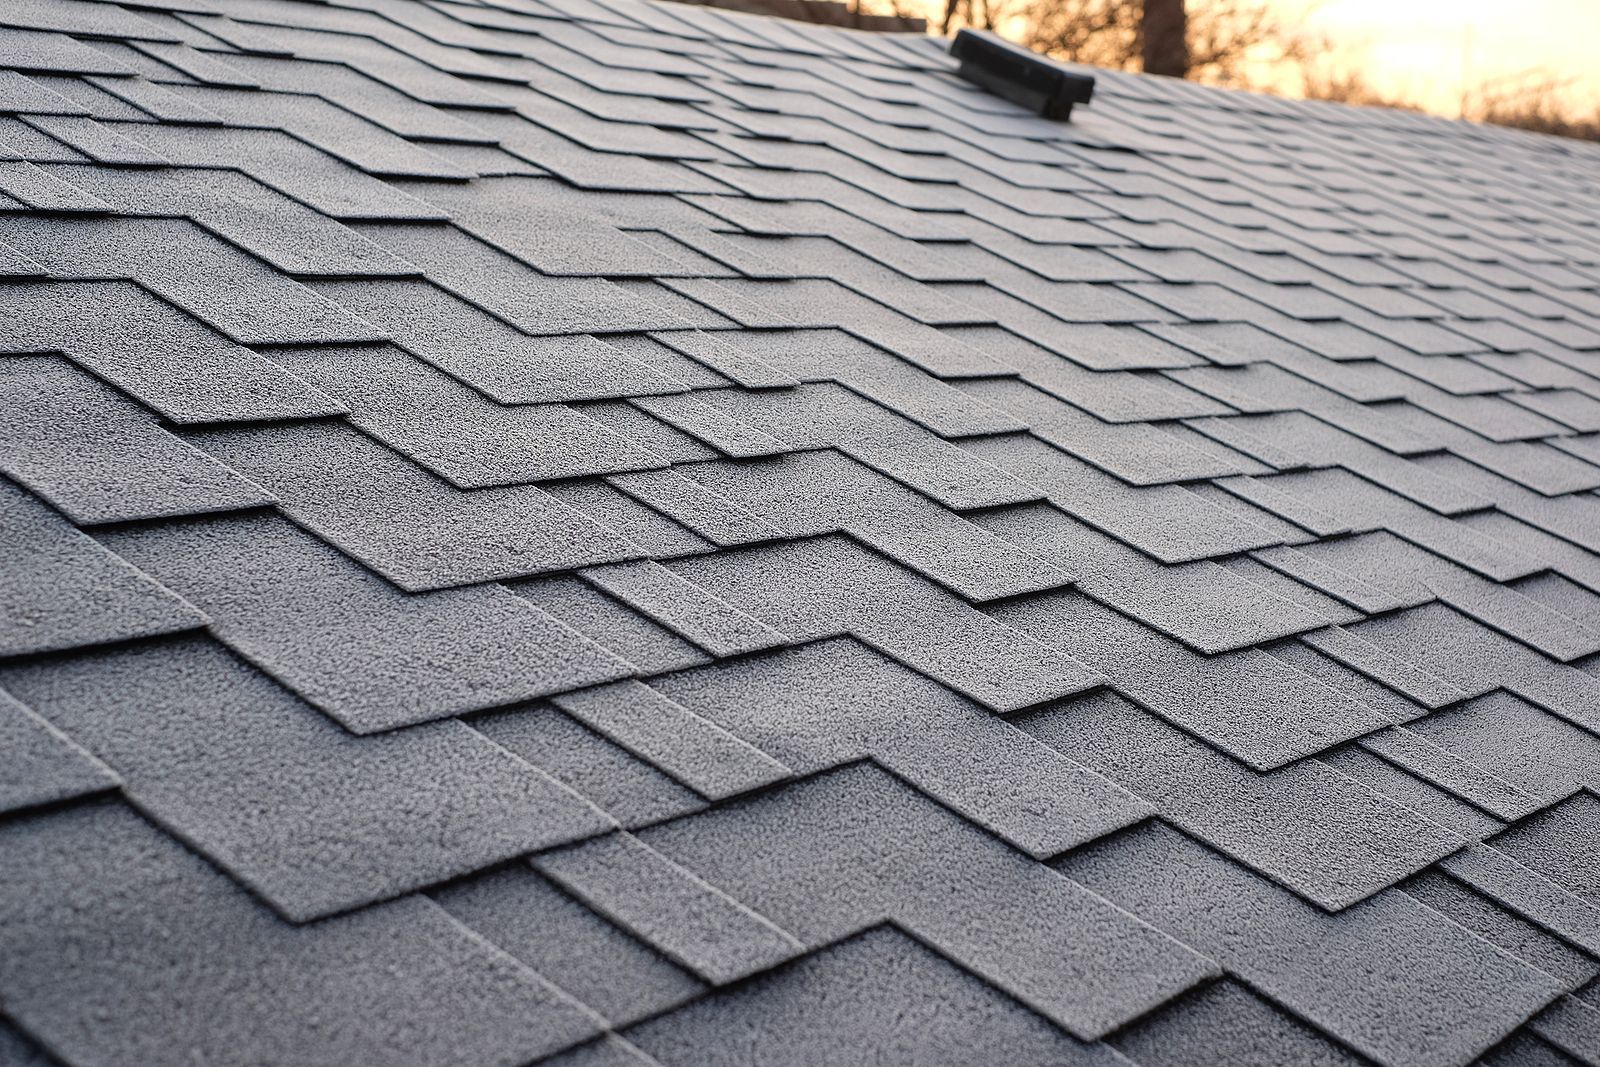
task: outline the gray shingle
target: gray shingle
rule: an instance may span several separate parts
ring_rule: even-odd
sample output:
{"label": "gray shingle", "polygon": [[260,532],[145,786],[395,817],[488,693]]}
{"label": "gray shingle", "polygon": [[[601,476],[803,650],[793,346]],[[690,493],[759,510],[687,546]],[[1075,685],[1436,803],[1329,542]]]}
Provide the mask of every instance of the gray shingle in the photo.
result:
{"label": "gray shingle", "polygon": [[788,643],[785,635],[684,578],[681,574],[652,560],[587,568],[583,578],[716,656],[739,655],[773,648]]}
{"label": "gray shingle", "polygon": [[1112,901],[1207,952],[1241,978],[1355,1049],[1390,1067],[1462,1063],[1488,1048],[1555,997],[1560,990],[1555,980],[1485,942],[1407,896],[1391,891],[1330,916],[1165,827],[1154,825],[1073,856],[1063,869]]}
{"label": "gray shingle", "polygon": [[351,422],[459,488],[472,489],[658,467],[668,462],[645,444],[615,433],[581,412],[562,404],[501,405],[397,348],[320,347],[276,350],[273,359],[351,406]]}
{"label": "gray shingle", "polygon": [[1105,673],[1113,689],[1258,771],[1268,771],[1390,723],[1382,713],[1255,648],[1204,657],[1144,626],[1077,594],[1006,603],[993,612],[996,618],[1074,656]]}
{"label": "gray shingle", "polygon": [[1600,814],[1600,799],[1588,792],[1581,792],[1510,827],[1491,841],[1494,847],[1564,886],[1591,904],[1600,903],[1600,877],[1594,869],[1595,824]]}
{"label": "gray shingle", "polygon": [[1330,618],[1207,559],[1165,567],[1133,548],[1076,520],[1049,504],[989,513],[977,519],[978,524],[1042,558],[1058,560],[1075,570],[1077,589],[1206,654],[1227,651],[1326,626]]}
{"label": "gray shingle", "polygon": [[638,673],[647,675],[702,665],[711,660],[699,648],[618,599],[572,576],[554,576],[508,583],[507,587],[565,625],[634,667]]}
{"label": "gray shingle", "polygon": [[1384,682],[1394,660],[1408,661],[1453,684],[1474,697],[1501,687],[1587,728],[1600,722],[1600,681],[1580,670],[1554,662],[1440,604],[1434,604],[1370,621],[1352,629],[1356,634],[1381,651],[1353,666]]}
{"label": "gray shingle", "polygon": [[1549,804],[1584,786],[1600,784],[1600,741],[1581,729],[1511,694],[1495,693],[1438,713],[1414,724],[1412,729],[1430,742],[1508,782]]}
{"label": "gray shingle", "polygon": [[59,357],[0,358],[0,403],[8,413],[0,429],[0,468],[44,497],[74,521],[86,524],[235,509],[271,503],[271,496],[163,430],[143,408]]}
{"label": "gray shingle", "polygon": [[540,974],[560,976],[561,988],[618,1027],[676,1006],[703,992],[705,985],[675,964],[585,907],[524,865],[518,864],[434,891],[431,897],[454,917]]}
{"label": "gray shingle", "polygon": [[982,379],[960,384],[963,392],[1023,420],[1035,436],[1134,485],[1151,485],[1195,479],[1267,472],[1267,468],[1221,446],[1208,443],[1177,426],[1145,423],[1109,423],[1022,382],[1009,379]]}
{"label": "gray shingle", "polygon": [[94,805],[8,823],[0,831],[9,861],[0,882],[0,990],[10,1014],[54,1051],[81,1062],[177,1063],[197,1056],[217,1065],[256,1063],[264,1054],[312,1067],[374,1058],[399,1066],[474,1061],[517,1062],[558,1050],[597,1033],[602,1023],[523,966],[469,933],[431,902],[414,896],[302,928],[286,924],[181,846],[121,806]]}
{"label": "gray shingle", "polygon": [[1327,542],[1302,548],[1301,553],[1389,594],[1398,604],[1421,604],[1435,596],[1452,607],[1563,662],[1600,650],[1600,635],[1586,622],[1585,615],[1571,616],[1519,593],[1516,589],[1482,578],[1384,532],[1357,538]]}
{"label": "gray shingle", "polygon": [[630,930],[705,981],[721,986],[799,955],[803,946],[789,933],[624,832],[533,858],[534,867],[602,914]]}
{"label": "gray shingle", "polygon": [[63,517],[13,483],[0,478],[0,538],[8,547],[7,565],[0,569],[0,657],[54,651],[113,641],[175,632],[202,625],[206,620],[188,603],[72,526]]}
{"label": "gray shingle", "polygon": [[[716,494],[760,520],[765,530],[741,534],[733,543],[768,538],[776,531],[793,538],[845,531],[966,598],[985,600],[1056,587],[1070,581],[1067,573],[991,535],[959,515],[852,460],[832,452],[808,452],[736,465],[728,463],[698,464],[682,468],[682,475],[703,491]],[[624,489],[646,480],[646,476],[625,476]],[[679,511],[663,508],[677,518]]]}
{"label": "gray shingle", "polygon": [[[837,1062],[1456,1065],[1600,1061],[1600,909],[1591,900],[1589,793],[1600,789],[1600,290],[1586,146],[1520,132],[1098,70],[1094,106],[1049,123],[962,80],[942,42],[626,0],[503,3],[12,0],[0,22],[0,474],[0,526],[0,663],[27,699],[0,704],[15,750],[0,780],[0,837],[110,818],[103,831],[45,832],[0,879],[0,1020],[65,1063],[654,1064]],[[566,870],[575,898],[534,872],[527,858]],[[94,797],[118,788],[151,825]]]}
{"label": "gray shingle", "polygon": [[352,731],[362,733],[386,730],[627,676],[628,666],[519,598],[494,586],[442,591],[425,596],[408,596],[282,518],[255,516],[126,529],[106,538],[118,554],[137,562],[207,612],[212,631],[226,643]]}
{"label": "gray shingle", "polygon": [[839,326],[871,344],[881,347],[939,377],[995,372],[1001,368],[980,350],[939,330],[901,315],[892,309],[855,294],[833,282],[821,280],[780,281],[737,280],[717,281],[695,279],[670,282],[671,287],[747,328],[778,329]]}
{"label": "gray shingle", "polygon": [[1075,517],[1109,533],[1168,565],[1278,544],[1278,537],[1209,503],[1181,486],[1132,487],[1040,441],[989,438],[970,442],[967,448],[1039,489],[1050,502]]}
{"label": "gray shingle", "polygon": [[[292,418],[342,413],[342,405],[251,350],[236,344],[136,285],[124,282],[8,285],[8,315],[0,321],[0,351],[28,353],[62,350],[90,371],[105,378],[177,423]],[[119,329],[110,332],[96,327],[101,315],[114,317]]]}
{"label": "gray shingle", "polygon": [[651,686],[695,713],[712,720],[802,774],[868,755],[966,816],[1037,858],[1050,856],[1145,816],[1147,807],[1107,781],[958,696],[860,646],[843,640],[819,643],[767,657],[654,679]]}
{"label": "gray shingle", "polygon": [[81,797],[117,787],[122,782],[115,773],[59,730],[4,690],[0,690],[0,752],[4,753],[3,770],[0,774],[0,812],[6,813]]}
{"label": "gray shingle", "polygon": [[[458,722],[445,721],[369,738],[356,738],[213,643],[191,638],[86,655],[69,663],[19,668],[7,673],[6,684],[56,726],[121,773],[129,800],[254,891],[292,922],[302,922],[384,899],[521,854],[603,832],[614,824],[571,792]],[[188,683],[179,695],[170,694],[175,676]]]}
{"label": "gray shingle", "polygon": [[191,435],[188,439],[273,491],[287,513],[406,590],[419,591],[536,574],[637,557],[641,549],[532,485],[461,492],[352,429],[329,423],[213,431]]}
{"label": "gray shingle", "polygon": [[1554,1053],[1559,1060],[1561,1053],[1571,1054],[1572,1062],[1593,1062],[1600,1054],[1600,1013],[1589,1003],[1574,996],[1565,996],[1528,1024],[1524,1037],[1532,1038],[1535,1033],[1544,1043],[1544,1050]]}
{"label": "gray shingle", "polygon": [[[883,920],[893,920],[963,967],[977,974],[1081,1038],[1094,1039],[1216,971],[1209,962],[1047,868],[1029,861],[880,770],[858,764],[699,816],[655,827],[640,834],[644,843],[779,925],[810,946],[824,944]],[[851,875],[868,868],[880,873],[871,879]]]}
{"label": "gray shingle", "polygon": [[1235,982],[1226,980],[1198,989],[1111,1039],[1117,1050],[1143,1067],[1281,1067],[1287,1063],[1312,1067],[1361,1067],[1367,1061]]}
{"label": "gray shingle", "polygon": [[1520,863],[1488,844],[1474,846],[1448,858],[1440,864],[1445,872],[1520,915],[1524,916],[1561,938],[1595,955],[1600,944],[1600,909],[1544,874]]}
{"label": "gray shingle", "polygon": [[560,194],[546,190],[558,184],[552,179],[504,178],[481,181],[470,186],[442,185],[426,193],[426,199],[449,212],[457,225],[544,273],[555,275],[602,276],[635,275],[649,277],[673,274],[684,269],[682,263],[625,234],[602,218],[581,214],[564,205],[562,209],[543,208]]}
{"label": "gray shingle", "polygon": [[[433,282],[528,334],[549,335],[672,329],[688,325],[681,317],[656,309],[612,282],[596,278],[561,278],[545,275],[458,230],[441,227],[368,225],[359,232],[422,269]],[[355,296],[343,287],[342,295]]]}
{"label": "gray shingle", "polygon": [[997,1062],[1021,1065],[1112,1064],[1120,1059],[1103,1046],[1080,1043],[898,930],[878,926],[734,990],[714,996],[672,1015],[631,1029],[627,1037],[665,1067],[720,1067],[757,1062],[775,1067],[821,1063],[902,1062],[934,1067],[966,1063],[971,1050],[980,1047]]}
{"label": "gray shingle", "polygon": [[519,707],[474,718],[471,725],[501,746],[543,770],[628,828],[633,828],[706,809],[705,799],[670,776],[551,706]]}
{"label": "gray shingle", "polygon": [[7,28],[0,31],[0,39],[4,44],[8,64],[20,70],[59,73],[63,72],[119,75],[132,73],[130,69],[88,45],[79,42],[63,33]]}
{"label": "gray shingle", "polygon": [[1011,711],[1083,690],[1099,682],[1100,676],[1082,663],[1001,625],[944,591],[841,537],[824,537],[671,563],[671,569],[799,641],[847,632],[996,711]]}
{"label": "gray shingle", "polygon": [[367,282],[319,282],[316,287],[326,296],[360,314],[371,316],[378,328],[404,348],[503,404],[530,404],[677,391],[682,387],[648,368],[628,360],[613,347],[581,331],[563,331],[555,336],[530,336],[434,286],[418,281]]}
{"label": "gray shingle", "polygon": [[1564,1054],[1558,1049],[1531,1032],[1519,1031],[1475,1062],[1474,1067],[1571,1067],[1582,1062]]}
{"label": "gray shingle", "polygon": [[1435,870],[1427,872],[1403,884],[1402,890],[1492,943],[1563,982],[1570,989],[1575,989],[1592,980],[1600,969],[1593,957],[1568,944],[1538,925],[1523,918],[1463,883]]}
{"label": "gray shingle", "polygon": [[1017,720],[1021,728],[1154,805],[1161,816],[1322,907],[1334,911],[1364,899],[1464,845],[1459,837],[1316,761],[1303,761],[1267,774],[1252,771],[1109,692]]}
{"label": "gray shingle", "polygon": [[[791,390],[721,390],[640,402],[647,409],[733,456],[754,456],[831,446],[953,509],[989,507],[1039,498],[1041,494],[1000,470],[904,418],[838,386],[818,384]],[[682,410],[686,403],[704,404],[710,419]]]}
{"label": "gray shingle", "polygon": [[1454,832],[1467,840],[1480,839],[1499,830],[1504,824],[1498,819],[1432,782],[1427,776],[1375,755],[1376,745],[1370,748],[1364,739],[1361,744],[1351,745],[1316,756],[1318,760],[1427,819]]}
{"label": "gray shingle", "polygon": [[791,777],[790,769],[732,734],[665,697],[650,687],[630,680],[558,697],[553,701],[571,716],[690,787],[709,800],[717,801]]}
{"label": "gray shingle", "polygon": [[124,277],[137,281],[241,344],[288,344],[382,339],[373,326],[186,221],[155,219],[89,219],[64,232],[63,222],[8,216],[0,218],[0,239],[49,267],[52,272],[66,277]]}

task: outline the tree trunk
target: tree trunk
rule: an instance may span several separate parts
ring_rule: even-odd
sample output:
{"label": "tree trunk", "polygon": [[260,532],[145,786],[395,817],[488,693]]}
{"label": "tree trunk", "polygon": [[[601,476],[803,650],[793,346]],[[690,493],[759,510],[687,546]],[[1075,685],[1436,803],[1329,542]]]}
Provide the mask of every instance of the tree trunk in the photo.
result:
{"label": "tree trunk", "polygon": [[1187,40],[1187,19],[1184,0],[1143,0],[1143,10],[1140,29],[1142,44],[1142,69],[1147,73],[1177,77],[1187,76],[1190,60]]}

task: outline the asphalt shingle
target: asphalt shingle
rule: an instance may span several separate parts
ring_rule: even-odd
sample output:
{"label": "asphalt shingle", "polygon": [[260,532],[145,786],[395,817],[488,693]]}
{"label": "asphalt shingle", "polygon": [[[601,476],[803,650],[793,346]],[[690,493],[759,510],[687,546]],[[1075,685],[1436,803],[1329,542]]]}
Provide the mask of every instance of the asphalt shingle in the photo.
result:
{"label": "asphalt shingle", "polygon": [[[640,834],[646,844],[773,921],[808,945],[818,945],[888,918],[906,926],[941,952],[1083,1038],[1094,1038],[1215,971],[1210,963],[1061,876],[1027,860],[883,772],[857,764],[757,800],[740,801],[691,821],[671,822]],[[882,875],[870,881],[842,877],[869,857]],[[1094,936],[1067,935],[1073,930],[1094,930]]]}
{"label": "asphalt shingle", "polygon": [[[58,728],[76,738],[120,774],[127,799],[298,923],[359,907],[526,852],[606,831],[612,821],[551,779],[458,722],[448,720],[370,738],[356,738],[214,643],[187,638],[86,655],[67,664],[7,671],[6,684]],[[181,702],[163,697],[175,676],[187,681]]]}
{"label": "asphalt shingle", "polygon": [[1459,837],[1318,762],[1309,760],[1268,774],[1254,772],[1109,692],[1017,721],[1023,729],[1152,804],[1163,817],[1330,911],[1359,901],[1463,846]]}
{"label": "asphalt shingle", "polygon": [[189,435],[189,440],[276,493],[284,512],[408,591],[442,589],[638,557],[639,548],[531,484],[461,492],[351,428],[328,423],[305,423],[289,426],[210,431]]}
{"label": "asphalt shingle", "polygon": [[[1395,1066],[1464,1062],[1487,1049],[1554,998],[1560,990],[1553,978],[1492,946],[1405,895],[1390,891],[1331,916],[1258,878],[1172,830],[1157,825],[1134,831],[1138,839],[1103,843],[1072,858],[1065,871],[1124,908],[1206,951],[1247,981],[1378,1062]],[[1350,981],[1347,969],[1362,976]]]}
{"label": "asphalt shingle", "polygon": [[0,657],[56,651],[111,641],[176,632],[201,625],[206,620],[193,607],[76,528],[62,516],[15,484],[0,478],[0,533],[9,547],[6,567],[0,573]]}
{"label": "asphalt shingle", "polygon": [[4,773],[0,777],[0,812],[11,812],[86,796],[114,788],[121,783],[116,773],[9,693],[0,689],[0,747],[4,752]]}
{"label": "asphalt shingle", "polygon": [[1094,104],[1050,122],[964,80],[941,40],[781,22],[654,0],[10,0],[0,10],[0,1061],[102,1064],[600,1067],[971,1062],[1354,1067],[1600,1063],[1600,902],[1593,842],[1600,807],[1600,299],[1590,146],[1528,133],[1097,70]]}
{"label": "asphalt shingle", "polygon": [[8,860],[0,880],[0,978],[7,1013],[59,1055],[89,1063],[133,1057],[148,1063],[175,1063],[198,1055],[216,1065],[257,1063],[263,1055],[307,1065],[342,1065],[355,1057],[400,1065],[445,1064],[466,1056],[488,1062],[521,1060],[557,1051],[599,1032],[602,1022],[526,968],[473,935],[427,899],[409,897],[301,928],[287,925],[221,874],[124,807],[102,804],[10,822],[0,830]]}
{"label": "asphalt shingle", "polygon": [[374,732],[488,708],[629,675],[630,667],[518,597],[492,585],[439,591],[422,600],[408,596],[282,518],[252,516],[121,530],[107,539],[124,558],[138,561],[206,612],[213,632],[223,641],[355,733]]}
{"label": "asphalt shingle", "polygon": [[1114,1063],[1118,1058],[1103,1046],[1089,1046],[1064,1035],[1028,1009],[989,988],[947,960],[896,929],[880,926],[828,947],[741,988],[709,998],[672,1015],[631,1029],[627,1037],[662,1065],[806,1064],[890,1060],[930,1065],[955,1065],[965,1062],[965,1050],[978,1046],[1009,1064],[1089,1065]]}

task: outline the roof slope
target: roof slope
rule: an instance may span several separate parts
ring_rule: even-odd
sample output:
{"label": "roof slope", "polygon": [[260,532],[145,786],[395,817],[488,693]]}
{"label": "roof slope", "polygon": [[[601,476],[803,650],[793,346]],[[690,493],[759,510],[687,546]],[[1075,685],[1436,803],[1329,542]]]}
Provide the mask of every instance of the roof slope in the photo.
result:
{"label": "roof slope", "polygon": [[1600,1063],[1600,331],[1600,149],[1414,116],[1283,101],[1112,74],[1069,126],[1036,119],[956,79],[938,41],[868,37],[632,0],[6,0],[0,16],[0,714],[0,1061],[114,1065],[1139,1064],[1143,1067]]}

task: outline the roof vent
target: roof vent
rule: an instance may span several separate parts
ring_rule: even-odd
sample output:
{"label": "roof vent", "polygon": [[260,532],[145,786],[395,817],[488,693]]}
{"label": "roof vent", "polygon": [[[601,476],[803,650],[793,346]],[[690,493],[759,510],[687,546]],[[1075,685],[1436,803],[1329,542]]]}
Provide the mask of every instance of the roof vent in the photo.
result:
{"label": "roof vent", "polygon": [[1095,82],[1094,77],[1070,72],[1060,65],[1030,50],[1007,41],[992,32],[961,29],[951,46],[950,54],[960,61],[959,75],[1003,98],[1018,104],[1047,118],[1058,120],[1069,119],[1073,104],[1087,104],[1091,99]]}

